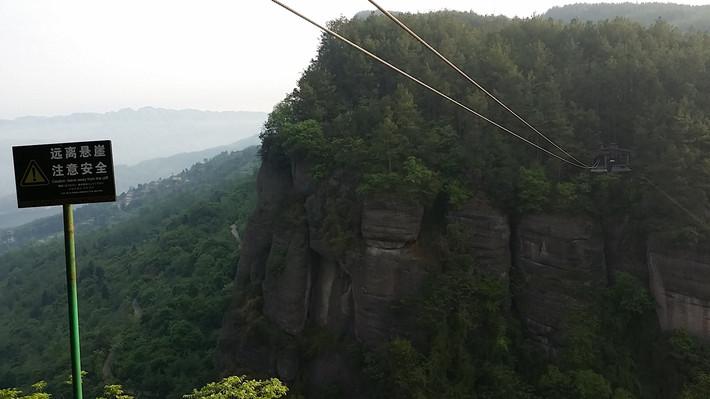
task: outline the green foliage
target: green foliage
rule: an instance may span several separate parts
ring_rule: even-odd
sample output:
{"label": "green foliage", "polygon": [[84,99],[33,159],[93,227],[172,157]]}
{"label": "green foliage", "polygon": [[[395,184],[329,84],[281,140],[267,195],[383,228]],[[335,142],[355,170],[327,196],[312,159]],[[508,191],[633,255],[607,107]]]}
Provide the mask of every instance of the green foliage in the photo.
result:
{"label": "green foliage", "polygon": [[[277,399],[285,396],[288,392],[288,388],[275,378],[267,380],[256,380],[248,379],[244,376],[234,376],[225,378],[218,382],[212,382],[199,389],[194,389],[192,393],[181,396],[186,399]],[[41,381],[32,385],[34,393],[23,397],[21,391],[13,388],[7,389],[0,389],[0,399],[50,399],[51,395],[44,392],[47,386],[47,382]],[[103,394],[95,399],[135,399],[132,395],[126,393],[121,385],[106,385],[103,390]]]}
{"label": "green foliage", "polygon": [[678,330],[673,333],[669,340],[670,345],[678,357],[686,358],[697,355],[699,352],[699,345],[697,341],[687,333],[687,331],[682,330]]}
{"label": "green foliage", "polygon": [[446,192],[449,204],[455,208],[462,205],[473,196],[472,191],[468,189],[457,179],[453,179],[444,185],[444,191]]}
{"label": "green foliage", "polygon": [[562,399],[573,398],[576,392],[571,376],[563,372],[558,368],[554,366],[548,366],[547,370],[540,380],[538,386],[545,398],[550,399]]}
{"label": "green foliage", "polygon": [[[241,232],[255,201],[253,166],[256,150],[248,151],[221,155],[180,175],[181,179],[158,182],[133,193],[133,201],[120,209],[111,204],[94,208],[97,215],[106,215],[112,222],[110,228],[88,231],[77,225],[78,278],[82,340],[82,364],[91,377],[84,382],[85,394],[90,397],[103,396],[103,385],[121,381],[128,391],[139,392],[146,399],[174,398],[217,377],[214,361],[214,353],[224,311],[230,300],[239,247],[229,229],[232,224]],[[69,397],[71,386],[63,384],[68,363],[63,242],[53,240],[0,256],[0,366],[0,386],[17,386],[39,374],[47,376],[48,391],[55,397]]]}
{"label": "green foliage", "polygon": [[28,395],[23,395],[21,391],[14,388],[0,389],[0,399],[50,399],[51,395],[45,392],[48,384],[44,381],[40,381],[32,385],[33,392]]}
{"label": "green foliage", "polygon": [[408,157],[404,162],[398,172],[391,172],[373,173],[364,175],[362,183],[358,189],[361,194],[382,193],[394,193],[409,194],[429,203],[439,191],[441,187],[441,182],[436,174],[422,163],[422,161],[414,157]]}
{"label": "green foliage", "polygon": [[5,389],[0,389],[0,399],[14,399],[19,398],[19,396],[22,392],[16,389],[12,388],[7,388]]}
{"label": "green foliage", "polygon": [[231,376],[217,382],[210,383],[199,389],[195,389],[192,394],[183,395],[183,398],[188,399],[275,399],[283,397],[287,394],[288,388],[282,384],[279,380],[274,378],[267,380],[252,380],[248,379],[244,376]]}
{"label": "green foliage", "polygon": [[[549,366],[546,372],[541,378],[539,385],[541,391],[546,399],[607,399],[612,398],[612,392],[609,382],[602,376],[591,370],[562,371],[555,366]],[[623,395],[623,391],[618,391],[618,395]]]}
{"label": "green foliage", "polygon": [[[655,190],[632,177],[589,176],[589,172],[562,163],[514,139],[387,70],[328,36],[324,36],[316,60],[307,68],[296,89],[273,112],[264,132],[263,152],[288,158],[313,158],[312,174],[322,180],[337,174],[337,180],[356,181],[362,192],[387,191],[432,198],[446,198],[455,206],[470,192],[481,193],[509,212],[525,213],[558,210],[602,216],[633,215],[649,221],[649,228],[667,231],[681,231],[702,239],[699,229],[687,230],[689,220]],[[540,18],[521,20],[482,17],[471,13],[444,12],[435,14],[402,16],[415,30],[490,89],[566,150],[588,164],[598,153],[599,145],[614,142],[633,150],[633,168],[654,180],[659,187],[673,192],[685,207],[698,214],[705,214],[710,188],[700,182],[710,180],[710,122],[704,112],[710,105],[710,100],[701,94],[709,90],[706,65],[710,60],[710,37],[702,33],[684,33],[656,20],[648,27],[620,19],[585,24],[577,22],[566,24]],[[391,61],[502,124],[522,132],[510,114],[498,107],[489,107],[486,97],[454,78],[444,64],[428,62],[429,53],[381,15],[366,18],[334,21],[331,27],[376,53],[387,54]]]}
{"label": "green foliage", "polygon": [[404,399],[408,398],[421,399],[428,398],[427,387],[429,380],[426,365],[426,359],[414,348],[409,340],[399,338],[390,342],[383,353],[370,354],[367,360],[366,374],[380,384],[379,392],[373,393],[394,399]]}
{"label": "green foliage", "polygon": [[557,206],[559,209],[567,211],[576,210],[575,207],[578,203],[578,188],[576,184],[571,182],[559,182],[556,186],[557,202]]}
{"label": "green foliage", "polygon": [[384,351],[369,355],[367,372],[377,388],[376,393],[389,398],[461,398],[477,391],[483,398],[532,398],[532,387],[525,383],[515,369],[515,355],[508,323],[505,316],[506,290],[500,280],[480,276],[474,272],[470,257],[451,254],[447,263],[447,271],[431,281],[424,298],[414,303],[412,312],[417,315],[418,330],[427,338],[418,350],[409,339],[396,339],[391,341]]}
{"label": "green foliage", "polygon": [[302,122],[292,123],[287,123],[280,129],[284,147],[290,156],[297,156],[309,158],[313,158],[322,157],[326,148],[325,138],[321,128],[317,121],[313,120],[307,120]]}
{"label": "green foliage", "polygon": [[578,395],[575,397],[582,399],[600,399],[609,398],[612,392],[608,381],[602,376],[590,370],[581,370],[573,372],[573,382]]}
{"label": "green foliage", "polygon": [[614,392],[612,399],[635,399],[634,395],[632,394],[628,391],[622,388],[616,388]]}
{"label": "green foliage", "polygon": [[[73,385],[73,374],[68,375],[68,379],[64,381],[64,384],[69,385],[69,386]],[[80,372],[81,380],[84,381],[86,380],[86,376],[88,375],[88,372],[84,370],[81,370]]]}
{"label": "green foliage", "polygon": [[[476,193],[513,215],[550,211],[584,214],[606,221],[642,221],[644,233],[660,230],[698,241],[702,236],[676,209],[633,174],[597,176],[558,161],[519,142],[375,64],[330,37],[324,36],[317,57],[301,78],[297,89],[276,109],[264,140],[265,152],[283,157],[284,162],[316,158],[315,174],[320,178],[357,188],[360,194],[387,193],[416,198],[424,203],[456,207]],[[600,145],[614,142],[633,149],[633,168],[678,197],[684,206],[700,215],[708,213],[710,167],[710,122],[705,111],[710,108],[708,66],[710,62],[710,35],[681,32],[660,21],[646,27],[621,19],[585,24],[574,21],[568,24],[537,18],[514,20],[481,17],[470,13],[443,12],[423,15],[401,15],[406,22],[540,129],[582,161],[592,162]],[[510,314],[506,287],[479,275],[465,226],[447,226],[444,272],[432,279],[423,299],[409,305],[416,317],[417,335],[401,337],[366,357],[374,397],[471,397],[520,397],[599,398],[652,397],[656,392],[675,393],[688,377],[704,370],[703,354],[693,357],[687,347],[675,352],[659,333],[652,300],[642,282],[626,274],[613,275],[610,288],[580,293],[591,306],[573,311],[559,335],[563,342],[557,358],[540,360],[522,350]],[[332,22],[330,27],[377,53],[386,54],[391,61],[502,124],[521,130],[506,111],[489,105],[485,96],[454,80],[445,65],[427,61],[430,54],[380,15]],[[347,214],[328,206],[331,237],[348,237]],[[650,350],[660,346],[689,365],[692,370],[659,371],[668,352]],[[675,386],[661,392],[659,375],[674,376]]]}
{"label": "green foliage", "polygon": [[518,196],[517,198],[518,210],[520,213],[539,212],[543,210],[549,202],[550,198],[551,184],[545,175],[544,169],[540,167],[528,168],[520,167],[519,174]]}
{"label": "green foliage", "polygon": [[[591,307],[573,312],[568,316],[563,329],[565,336],[562,349],[558,359],[558,368],[549,368],[541,380],[541,384],[545,392],[554,391],[558,397],[581,397],[585,395],[606,395],[598,397],[625,396],[636,397],[641,396],[641,387],[646,374],[653,373],[653,359],[649,358],[647,348],[659,345],[662,339],[658,331],[655,318],[654,303],[643,283],[627,273],[615,273],[614,284],[600,292],[591,292],[597,298]],[[647,382],[646,390],[651,391],[655,382]]]}
{"label": "green foliage", "polygon": [[[323,37],[316,60],[307,69],[294,92],[274,108],[262,133],[262,157],[285,167],[306,164],[315,178],[341,188],[324,207],[326,239],[335,252],[344,254],[353,238],[350,213],[359,209],[351,194],[393,193],[429,203],[442,199],[455,208],[476,192],[510,213],[523,214],[550,210],[585,213],[600,218],[624,215],[643,221],[648,231],[664,230],[683,238],[700,239],[703,235],[661,196],[633,176],[597,176],[551,159],[397,76],[329,37]],[[593,160],[600,144],[615,142],[634,150],[633,169],[650,177],[697,214],[706,214],[710,188],[710,96],[710,35],[681,32],[660,21],[646,28],[626,20],[566,24],[539,18],[520,20],[482,17],[470,13],[442,12],[423,15],[401,15],[404,20],[558,143],[583,160]],[[658,331],[651,298],[641,282],[626,274],[615,275],[609,289],[579,293],[596,299],[591,306],[568,314],[559,355],[553,360],[528,359],[517,336],[505,283],[481,275],[462,226],[448,226],[448,248],[441,248],[444,270],[431,279],[422,299],[410,302],[417,334],[398,338],[366,357],[372,397],[453,398],[603,398],[653,397],[655,393],[674,394],[685,384],[683,395],[702,394],[710,368],[705,347],[679,332],[666,342]],[[220,162],[205,164],[182,176],[194,183],[170,188],[165,196],[145,196],[124,213],[120,208],[110,215],[93,207],[112,229],[80,236],[80,291],[86,300],[82,312],[86,363],[94,375],[120,380],[147,399],[172,397],[214,379],[213,350],[238,254],[227,228],[232,222],[242,226],[253,201],[253,179],[236,172],[238,162],[226,155]],[[51,377],[49,387],[56,386],[67,359],[63,326],[61,248],[56,240],[0,257],[0,314],[0,359],[0,381],[13,387],[40,371]],[[468,85],[453,81],[446,65],[428,61],[429,54],[381,15],[362,19],[333,21],[331,27],[492,118],[516,129],[517,121]],[[241,310],[246,337],[269,343],[273,334],[262,312],[262,299],[250,298]],[[190,397],[204,397],[254,385],[239,376],[195,391]],[[278,252],[269,267],[277,271],[285,263]],[[656,390],[669,376],[674,385],[666,391]],[[326,345],[332,340],[314,335],[313,342]],[[111,373],[102,373],[109,357]],[[21,394],[7,389],[6,396]]]}
{"label": "green foliage", "polygon": [[705,399],[710,397],[710,374],[705,373],[701,373],[694,378],[692,383],[685,387],[682,392],[679,399]]}
{"label": "green foliage", "polygon": [[438,192],[440,185],[436,178],[436,174],[422,163],[422,161],[410,155],[405,161],[403,165],[403,179],[405,183],[414,187],[417,187],[422,194],[432,196]]}
{"label": "green foliage", "polygon": [[672,333],[668,340],[668,349],[674,371],[682,375],[680,383],[683,385],[689,385],[700,376],[706,374],[710,374],[710,346],[694,337],[690,336],[688,332],[683,330],[677,330]]}
{"label": "green foliage", "polygon": [[105,385],[103,395],[96,399],[134,399],[133,396],[123,391],[122,385]]}
{"label": "green foliage", "polygon": [[642,283],[638,279],[627,273],[615,273],[615,280],[613,286],[607,290],[605,297],[606,301],[606,308],[614,318],[621,322],[616,327],[616,332],[622,332],[628,328],[628,324],[636,324],[637,318],[654,311],[654,302],[649,293]]}

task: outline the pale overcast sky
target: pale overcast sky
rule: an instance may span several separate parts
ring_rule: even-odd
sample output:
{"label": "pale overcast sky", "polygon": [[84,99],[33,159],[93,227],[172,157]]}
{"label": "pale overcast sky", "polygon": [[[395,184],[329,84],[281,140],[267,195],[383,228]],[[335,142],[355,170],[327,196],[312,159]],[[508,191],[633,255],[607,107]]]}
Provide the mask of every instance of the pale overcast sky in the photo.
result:
{"label": "pale overcast sky", "polygon": [[[148,106],[213,110],[249,110],[268,111],[293,88],[298,77],[315,53],[320,33],[268,0],[0,0],[0,120],[29,115],[54,115],[78,112],[104,112],[123,108]],[[537,0],[522,1],[420,0],[379,0],[380,4],[389,9],[404,11],[424,11],[444,8],[523,17],[542,13],[551,7],[575,1]],[[341,16],[351,17],[358,11],[374,8],[365,0],[284,0],[288,4],[321,22]],[[706,4],[706,1],[682,1],[687,4]]]}

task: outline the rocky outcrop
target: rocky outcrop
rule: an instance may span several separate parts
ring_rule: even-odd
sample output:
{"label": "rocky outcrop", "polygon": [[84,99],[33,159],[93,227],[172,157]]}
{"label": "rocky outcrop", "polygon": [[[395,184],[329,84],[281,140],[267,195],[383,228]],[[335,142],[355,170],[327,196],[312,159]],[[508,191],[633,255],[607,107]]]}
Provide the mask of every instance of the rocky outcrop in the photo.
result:
{"label": "rocky outcrop", "polygon": [[398,199],[387,196],[367,199],[363,204],[361,233],[365,243],[365,248],[350,265],[349,270],[352,277],[352,289],[354,309],[354,336],[363,343],[374,344],[384,342],[400,328],[393,310],[394,305],[416,293],[426,277],[427,261],[423,256],[422,251],[417,251],[415,244],[420,234],[423,214],[423,206],[417,202],[407,199]]}
{"label": "rocky outcrop", "polygon": [[695,335],[710,339],[710,252],[699,247],[681,249],[651,241],[644,257],[642,238],[627,221],[610,225],[601,220],[558,215],[528,216],[514,223],[482,197],[474,199],[433,219],[417,200],[389,195],[372,196],[364,201],[354,193],[355,184],[340,178],[315,183],[305,164],[265,159],[258,177],[258,203],[242,238],[234,300],[224,320],[219,347],[218,365],[226,373],[247,372],[278,376],[287,381],[301,379],[309,389],[333,385],[344,387],[355,397],[359,381],[358,370],[349,355],[332,347],[304,357],[302,344],[311,331],[325,332],[339,343],[356,341],[367,347],[375,347],[397,336],[417,337],[407,317],[397,307],[420,294],[423,284],[442,269],[441,253],[470,256],[475,272],[509,282],[512,313],[520,318],[531,340],[553,356],[562,341],[565,324],[570,313],[593,303],[596,295],[609,284],[615,271],[628,271],[646,280],[641,264],[648,267],[653,295],[657,300],[659,321],[664,330],[683,328]]}
{"label": "rocky outcrop", "polygon": [[369,247],[384,249],[392,249],[403,248],[409,243],[413,243],[418,237],[420,232],[423,213],[423,206],[416,201],[386,196],[367,199],[363,205],[362,220],[362,236]]}
{"label": "rocky outcrop", "polygon": [[[329,367],[345,369],[351,364],[343,355],[326,351],[302,364],[297,342],[309,327],[326,329],[333,337],[351,339],[373,348],[396,336],[417,335],[397,308],[403,301],[416,297],[425,282],[442,267],[435,244],[422,239],[424,207],[415,200],[388,195],[372,196],[363,201],[354,194],[352,185],[336,179],[315,184],[304,166],[297,163],[281,163],[266,159],[258,177],[258,205],[246,228],[242,243],[242,254],[238,268],[234,305],[225,318],[220,347],[220,365],[226,373],[242,371],[238,364],[246,362],[250,368],[291,380],[319,369],[318,375],[309,375],[306,382],[352,384],[354,376],[325,372]],[[445,214],[443,229],[428,227],[427,236],[444,241],[449,251],[471,256],[479,273],[509,281],[513,269],[514,303],[533,339],[548,347],[553,347],[566,314],[587,300],[581,293],[606,285],[603,236],[593,221],[559,216],[538,216],[525,218],[519,225],[512,241],[509,217],[479,197]],[[241,292],[252,292],[261,298],[260,314],[282,337],[279,344],[260,344],[243,331],[249,328],[240,323]]]}
{"label": "rocky outcrop", "polygon": [[656,301],[659,324],[664,331],[682,329],[697,337],[710,339],[710,249],[698,245],[682,246],[665,243],[658,239],[650,239],[648,248],[647,260],[651,291]]}
{"label": "rocky outcrop", "polygon": [[245,237],[249,237],[241,243],[241,256],[236,278],[237,286],[242,288],[252,282],[260,282],[264,276],[266,260],[269,254],[272,241],[272,233],[274,229],[274,224],[278,219],[277,215],[284,205],[291,188],[291,180],[290,171],[279,160],[265,159],[259,171],[257,182],[258,203],[246,226]]}
{"label": "rocky outcrop", "polygon": [[[394,307],[418,292],[428,273],[436,264],[418,242],[424,213],[423,206],[416,201],[379,195],[362,202],[340,181],[322,182],[315,187],[305,165],[281,163],[267,159],[262,166],[258,179],[258,205],[247,226],[242,242],[242,255],[238,266],[235,298],[231,309],[225,317],[220,344],[219,366],[226,372],[244,371],[244,362],[252,369],[293,381],[302,370],[324,370],[326,364],[341,369],[350,367],[351,362],[336,353],[324,353],[303,364],[298,361],[303,356],[295,355],[298,339],[307,327],[325,328],[335,337],[347,337],[372,346],[385,342],[405,329]],[[278,345],[257,343],[259,336],[248,338],[243,292],[257,292],[263,304],[260,312],[281,337]],[[339,385],[353,385],[351,372],[346,375],[339,373],[322,373],[311,377],[321,385],[334,378]]]}
{"label": "rocky outcrop", "polygon": [[511,232],[508,217],[481,198],[477,198],[468,202],[447,215],[448,233],[448,245],[457,252],[471,254],[475,261],[476,266],[483,274],[500,278],[507,282],[511,265],[510,238]]}
{"label": "rocky outcrop", "polygon": [[525,217],[518,226],[515,245],[515,277],[513,281],[515,305],[531,337],[549,351],[553,351],[560,338],[560,328],[570,312],[584,305],[591,303],[595,289],[603,288],[607,285],[604,252],[604,242],[599,225],[592,220],[546,215]]}
{"label": "rocky outcrop", "polygon": [[355,332],[356,338],[362,342],[370,344],[383,343],[402,327],[395,315],[393,307],[401,301],[412,297],[419,289],[427,274],[427,261],[412,248],[402,249],[386,249],[368,246],[361,258],[352,268],[353,292]]}
{"label": "rocky outcrop", "polygon": [[[247,294],[258,289],[265,276],[267,260],[271,255],[274,238],[275,224],[291,190],[291,179],[289,166],[281,160],[269,156],[263,160],[257,179],[257,187],[258,203],[247,224],[241,246],[241,255],[235,278],[236,282],[231,302],[224,316],[218,344],[219,354],[216,359],[218,368],[226,373],[240,374],[246,372],[268,375],[272,375],[275,364],[273,349],[254,342],[250,337],[251,324],[258,322],[258,316],[252,314],[262,309],[253,309],[259,306],[259,300],[249,298],[244,304]],[[259,338],[263,331],[257,331],[254,338]]]}
{"label": "rocky outcrop", "polygon": [[312,274],[311,302],[309,321],[315,326],[325,328],[337,335],[352,333],[353,317],[352,283],[348,267],[351,250],[343,251],[344,247],[349,246],[346,241],[351,241],[351,245],[357,246],[357,240],[350,234],[344,234],[356,229],[360,215],[359,204],[352,203],[344,187],[333,180],[327,185],[306,198],[305,203],[309,236],[309,244],[312,254],[311,264]]}
{"label": "rocky outcrop", "polygon": [[303,331],[306,323],[311,281],[311,270],[307,235],[308,231],[304,221],[300,226],[293,226],[293,229],[281,229],[274,232],[270,251],[266,261],[265,276],[262,286],[264,305],[264,315],[284,332],[295,335]]}

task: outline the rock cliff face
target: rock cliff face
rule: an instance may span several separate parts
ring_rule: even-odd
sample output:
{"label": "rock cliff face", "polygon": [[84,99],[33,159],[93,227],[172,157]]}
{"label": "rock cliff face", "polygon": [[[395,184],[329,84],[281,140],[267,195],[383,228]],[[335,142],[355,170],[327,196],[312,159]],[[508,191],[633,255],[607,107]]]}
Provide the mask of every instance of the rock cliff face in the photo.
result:
{"label": "rock cliff face", "polygon": [[[375,196],[362,202],[346,199],[353,196],[339,184],[327,182],[316,188],[301,165],[286,165],[267,159],[263,163],[258,180],[259,203],[249,222],[242,244],[242,254],[238,268],[234,303],[225,317],[220,344],[219,366],[228,372],[239,372],[243,366],[292,381],[303,366],[314,381],[310,383],[333,383],[328,378],[346,386],[353,372],[347,370],[347,359],[336,353],[320,356],[306,365],[299,365],[300,356],[293,349],[299,336],[308,328],[323,328],[335,336],[349,336],[368,345],[379,345],[395,335],[405,327],[393,308],[402,300],[416,294],[429,273],[438,266],[419,242],[424,209],[417,201],[384,196]],[[245,332],[248,317],[241,301],[246,290],[259,293],[263,301],[260,314],[282,334],[279,348],[260,347],[258,341]]]}
{"label": "rock cliff face", "polygon": [[697,246],[684,246],[672,245],[653,239],[649,243],[647,257],[651,291],[656,301],[658,318],[661,328],[665,330],[671,330],[684,329],[693,335],[708,339],[710,335],[710,249]]}
{"label": "rock cliff face", "polygon": [[549,215],[539,215],[524,218],[517,228],[515,266],[517,270],[513,283],[517,308],[532,338],[541,344],[549,351],[554,351],[563,322],[570,312],[593,301],[593,294],[606,286],[606,275],[603,237],[599,227],[594,221],[578,218],[566,218]]}
{"label": "rock cliff face", "polygon": [[416,202],[387,198],[383,199],[365,201],[362,210],[361,236],[364,241],[364,248],[349,266],[352,279],[352,290],[354,307],[355,337],[365,343],[376,344],[387,340],[399,326],[391,321],[396,320],[391,309],[397,302],[415,294],[426,277],[428,260],[423,252],[419,251],[417,239],[420,233],[423,214],[423,207]]}
{"label": "rock cliff face", "polygon": [[639,265],[646,261],[651,289],[657,301],[659,321],[664,329],[684,328],[698,336],[710,338],[710,255],[700,248],[680,249],[652,241],[648,246],[646,259],[625,259],[621,250],[625,229],[604,229],[599,221],[587,218],[555,215],[531,215],[515,222],[483,199],[474,199],[443,216],[444,225],[428,226],[424,222],[426,210],[416,200],[379,194],[361,201],[349,183],[335,180],[316,183],[310,179],[307,166],[266,158],[257,179],[259,200],[244,235],[233,304],[225,316],[220,343],[219,366],[227,373],[257,371],[291,381],[301,376],[308,386],[339,385],[352,388],[352,397],[357,397],[358,373],[345,353],[336,349],[323,351],[315,357],[304,356],[299,339],[317,329],[337,338],[347,337],[372,348],[398,335],[417,334],[408,330],[408,323],[395,306],[419,293],[424,282],[443,267],[431,241],[445,241],[447,247],[474,257],[479,273],[499,278],[510,284],[511,308],[524,324],[528,338],[554,356],[567,317],[575,310],[592,303],[595,294],[607,286],[615,271],[630,270],[639,275]]}
{"label": "rock cliff face", "polygon": [[511,253],[510,240],[511,234],[509,218],[482,199],[476,199],[468,202],[456,210],[449,213],[447,217],[450,233],[452,229],[457,231],[461,236],[464,253],[471,253],[482,273],[497,276],[506,281],[508,281],[511,263]]}

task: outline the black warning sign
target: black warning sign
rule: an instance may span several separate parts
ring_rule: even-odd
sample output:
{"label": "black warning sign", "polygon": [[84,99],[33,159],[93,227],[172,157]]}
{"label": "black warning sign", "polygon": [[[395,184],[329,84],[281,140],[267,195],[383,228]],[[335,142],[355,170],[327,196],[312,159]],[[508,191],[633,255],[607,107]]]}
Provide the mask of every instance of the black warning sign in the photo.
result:
{"label": "black warning sign", "polygon": [[56,205],[115,201],[116,195],[111,140],[65,143],[13,147],[13,152],[18,204],[20,208]]}

